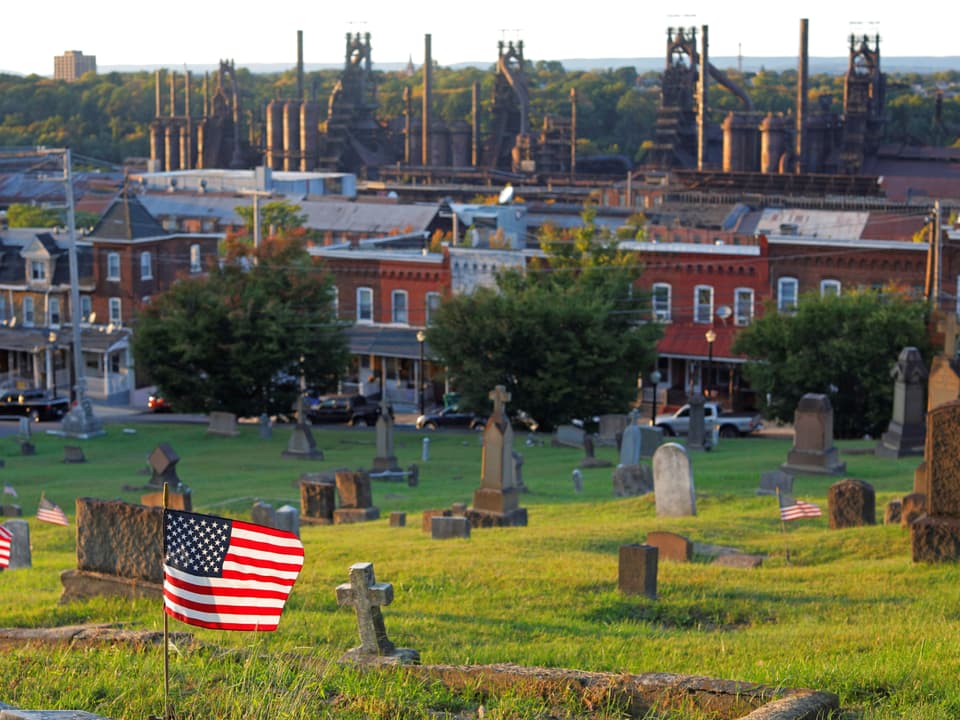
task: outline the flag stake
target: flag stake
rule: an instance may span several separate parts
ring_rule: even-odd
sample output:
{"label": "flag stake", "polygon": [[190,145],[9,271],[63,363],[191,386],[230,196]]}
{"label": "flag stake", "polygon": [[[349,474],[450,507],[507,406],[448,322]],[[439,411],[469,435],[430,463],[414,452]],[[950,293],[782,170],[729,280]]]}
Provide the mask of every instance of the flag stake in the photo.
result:
{"label": "flag stake", "polygon": [[[164,652],[163,661],[164,683],[164,720],[172,720],[172,716],[170,711],[169,692],[169,654],[168,631],[168,615],[165,609],[165,602],[162,606],[163,612],[163,640]],[[161,532],[163,533],[162,538],[162,548],[165,555],[165,535],[164,530],[169,488],[168,483],[164,481],[162,504],[163,508],[162,513]]]}
{"label": "flag stake", "polygon": [[[787,565],[791,564],[790,555],[790,551],[788,543],[788,537],[786,529],[786,525],[781,513],[780,518],[780,525],[784,539],[785,551],[785,558]],[[780,499],[781,492],[779,487],[776,488],[776,493],[778,501],[778,513],[779,511],[781,497]]]}

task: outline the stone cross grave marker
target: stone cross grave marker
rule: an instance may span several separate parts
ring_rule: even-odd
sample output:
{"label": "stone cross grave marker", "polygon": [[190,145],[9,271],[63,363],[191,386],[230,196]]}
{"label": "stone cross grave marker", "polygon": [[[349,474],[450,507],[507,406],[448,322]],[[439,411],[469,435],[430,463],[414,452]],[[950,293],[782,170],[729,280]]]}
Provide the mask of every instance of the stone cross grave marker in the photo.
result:
{"label": "stone cross grave marker", "polygon": [[393,587],[391,583],[376,583],[372,563],[366,562],[353,564],[349,572],[350,582],[336,587],[337,605],[348,605],[355,608],[361,642],[359,653],[369,655],[391,655],[395,649],[394,644],[388,639],[380,606],[389,605],[393,599]]}
{"label": "stone cross grave marker", "polygon": [[168,483],[171,488],[175,489],[182,485],[176,471],[176,466],[181,458],[168,443],[161,443],[150,454],[148,460],[152,474],[149,485],[162,488],[164,483]]}
{"label": "stone cross grave marker", "polygon": [[494,410],[484,429],[481,468],[481,487],[474,492],[473,513],[479,523],[482,516],[488,520],[494,518],[495,524],[526,525],[526,510],[519,507],[513,451],[513,430],[505,412],[505,403],[512,397],[501,384],[488,394],[494,405]]}
{"label": "stone cross grave marker", "polygon": [[380,405],[380,412],[376,424],[376,456],[373,461],[374,472],[392,471],[401,471],[394,451],[393,434],[393,419],[390,413],[390,407],[386,399],[382,399]]}

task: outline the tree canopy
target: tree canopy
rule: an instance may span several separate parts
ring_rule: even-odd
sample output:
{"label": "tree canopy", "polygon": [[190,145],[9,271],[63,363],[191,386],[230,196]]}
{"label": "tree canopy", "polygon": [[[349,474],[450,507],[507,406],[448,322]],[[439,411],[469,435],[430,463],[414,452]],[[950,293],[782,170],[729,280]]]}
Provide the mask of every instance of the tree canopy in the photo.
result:
{"label": "tree canopy", "polygon": [[596,228],[588,212],[583,227],[568,233],[547,230],[543,239],[546,261],[532,264],[525,274],[512,269],[497,276],[497,289],[482,288],[471,294],[445,298],[427,335],[427,343],[447,368],[454,388],[460,393],[463,405],[482,413],[490,410],[489,391],[501,383],[511,394],[510,408],[525,410],[544,427],[605,412],[624,412],[636,395],[636,374],[652,366],[661,328],[649,321],[649,302],[632,288],[641,269],[633,255],[616,251],[613,239]]}
{"label": "tree canopy", "polygon": [[289,413],[298,393],[301,372],[310,388],[332,389],[349,362],[344,334],[336,322],[331,278],[314,266],[301,240],[295,236],[272,239],[257,251],[235,239],[228,240],[223,265],[212,267],[207,278],[182,280],[154,299],[138,318],[133,348],[137,365],[144,370],[174,407],[186,411],[209,412],[217,409],[242,415]]}
{"label": "tree canopy", "polygon": [[890,373],[903,347],[913,346],[929,357],[929,345],[925,328],[928,308],[926,304],[896,292],[861,291],[820,298],[815,294],[802,296],[794,314],[782,313],[772,308],[738,335],[732,350],[749,356],[743,373],[761,397],[766,397],[766,415],[775,419],[792,422],[799,399],[806,393],[821,393],[829,396],[834,412],[834,432],[838,437],[849,438],[868,434],[875,436],[885,430],[892,413],[893,382]]}

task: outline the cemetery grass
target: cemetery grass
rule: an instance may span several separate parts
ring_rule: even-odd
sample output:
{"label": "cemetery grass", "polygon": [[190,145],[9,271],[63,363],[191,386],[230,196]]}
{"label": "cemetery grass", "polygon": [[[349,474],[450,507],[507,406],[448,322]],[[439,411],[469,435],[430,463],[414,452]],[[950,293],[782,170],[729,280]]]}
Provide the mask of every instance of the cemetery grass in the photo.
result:
{"label": "cemetery grass", "polygon": [[[398,430],[394,438],[399,463],[420,465],[420,486],[374,481],[373,494],[382,519],[358,525],[301,527],[307,561],[276,633],[232,633],[187,627],[171,619],[171,631],[193,633],[194,643],[176,647],[170,659],[172,701],[180,717],[306,718],[311,717],[416,718],[444,712],[473,717],[481,704],[491,717],[620,717],[619,707],[587,707],[575,698],[549,709],[534,693],[492,696],[479,687],[458,693],[393,672],[359,672],[334,662],[358,641],[354,613],[336,605],[335,589],[355,562],[373,561],[377,580],[394,584],[394,602],[384,610],[387,632],[395,645],[418,649],[425,664],[506,663],[620,673],[668,672],[748,681],[783,687],[806,687],[837,693],[846,718],[950,718],[960,716],[960,612],[957,601],[960,572],[956,564],[914,565],[908,533],[895,525],[829,530],[826,491],[838,477],[797,477],[794,495],[824,508],[824,517],[779,524],[776,498],[755,496],[761,471],[775,469],[787,456],[790,440],[752,438],[723,441],[713,452],[693,454],[698,516],[691,518],[656,518],[653,497],[612,498],[611,469],[584,469],[583,493],[574,493],[570,472],[584,455],[581,450],[517,443],[529,492],[520,497],[530,516],[529,527],[474,530],[468,540],[435,541],[421,530],[420,511],[470,501],[479,484],[480,434],[461,432],[424,433]],[[242,426],[240,438],[208,437],[204,425],[145,424],[108,427],[108,436],[82,441],[87,463],[63,464],[63,438],[35,434],[36,456],[23,458],[13,437],[0,439],[3,481],[16,489],[31,529],[33,568],[0,573],[0,627],[48,627],[82,623],[121,623],[132,629],[161,630],[164,618],[158,601],[103,599],[60,605],[60,572],[75,566],[75,530],[33,520],[41,492],[65,509],[74,523],[74,498],[84,496],[138,501],[142,491],[122,488],[146,484],[146,456],[163,441],[181,456],[177,474],[193,490],[195,511],[247,518],[254,500],[299,505],[295,479],[303,472],[370,466],[376,449],[372,429],[313,428],[324,462],[282,459],[289,433],[279,427],[271,440],[261,440],[254,426]],[[80,709],[116,718],[142,718],[163,711],[161,648],[117,645],[92,648],[13,647],[0,654],[1,701],[25,708]],[[675,531],[702,545],[728,546],[765,557],[761,568],[750,570],[713,566],[704,552],[685,564],[660,561],[657,600],[623,596],[617,589],[618,547],[640,542],[653,530]],[[889,460],[855,452],[870,443],[838,442],[848,475],[874,485],[880,523],[886,502],[910,491],[917,458]],[[388,527],[390,511],[407,512],[406,527]],[[421,437],[430,437],[430,461],[420,462]],[[596,456],[615,461],[615,449],[598,447]],[[701,718],[693,711],[670,717]]]}

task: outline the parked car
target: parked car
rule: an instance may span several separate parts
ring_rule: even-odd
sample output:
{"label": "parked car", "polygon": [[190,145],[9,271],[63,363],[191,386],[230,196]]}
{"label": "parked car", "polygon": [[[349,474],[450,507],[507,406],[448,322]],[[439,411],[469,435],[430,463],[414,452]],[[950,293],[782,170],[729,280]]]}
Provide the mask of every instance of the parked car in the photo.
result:
{"label": "parked car", "polygon": [[[712,423],[719,428],[719,436],[725,438],[732,438],[747,435],[762,429],[762,418],[758,413],[752,412],[736,413],[722,411],[720,404],[715,402],[705,402],[704,407],[704,416],[705,422]],[[665,436],[687,435],[689,430],[690,412],[690,404],[685,404],[672,414],[657,415],[655,425],[663,428]]]}
{"label": "parked car", "polygon": [[148,398],[148,409],[153,412],[160,413],[171,412],[172,408],[168,401],[163,397],[159,395],[150,395]]}
{"label": "parked car", "polygon": [[380,414],[379,403],[360,395],[323,395],[313,398],[307,397],[305,403],[305,412],[308,420],[312,423],[347,423],[353,426],[364,424],[371,426],[375,425]]}
{"label": "parked car", "polygon": [[415,424],[417,429],[435,430],[441,427],[451,427],[468,428],[472,430],[482,430],[485,426],[487,418],[468,411],[461,410],[456,406],[451,406],[426,413],[418,417]]}
{"label": "parked car", "polygon": [[54,421],[62,419],[70,409],[70,400],[66,397],[55,396],[46,389],[34,389],[11,391],[0,396],[0,417],[8,418],[17,417],[28,417],[35,421]]}

